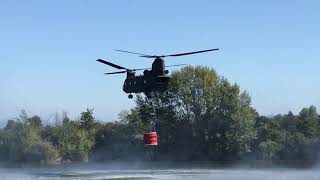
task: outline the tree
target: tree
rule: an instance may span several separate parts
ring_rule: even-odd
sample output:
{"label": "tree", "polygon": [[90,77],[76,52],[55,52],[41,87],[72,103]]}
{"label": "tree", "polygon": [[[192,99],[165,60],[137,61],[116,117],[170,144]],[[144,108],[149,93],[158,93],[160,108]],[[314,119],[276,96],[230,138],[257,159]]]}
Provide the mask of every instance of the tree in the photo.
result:
{"label": "tree", "polygon": [[42,126],[42,122],[40,117],[38,116],[34,116],[32,117],[27,119],[28,124],[33,127],[36,128],[40,129]]}
{"label": "tree", "polygon": [[87,109],[86,111],[81,113],[80,122],[80,126],[81,128],[86,130],[89,131],[93,128],[95,119],[93,116],[93,109]]}
{"label": "tree", "polygon": [[297,128],[297,130],[309,138],[314,138],[319,137],[320,134],[319,119],[315,106],[311,106],[308,108],[304,108],[300,111],[298,119]]}
{"label": "tree", "polygon": [[118,117],[121,123],[128,123],[129,121],[128,117],[129,113],[130,112],[126,110],[122,110],[118,115]]}
{"label": "tree", "polygon": [[263,159],[270,160],[274,157],[274,156],[281,148],[279,144],[271,140],[266,140],[268,141],[262,142],[260,143],[259,147],[263,154]]}
{"label": "tree", "polygon": [[56,138],[58,141],[58,146],[61,154],[64,160],[68,160],[75,161],[83,160],[88,158],[88,154],[94,145],[94,141],[91,138],[89,134],[86,130],[78,128],[75,122],[71,121],[67,123],[65,123],[60,126],[56,127],[55,130],[57,132],[53,133],[57,136]]}
{"label": "tree", "polygon": [[6,150],[5,152],[8,160],[13,161],[24,161],[31,162],[29,161],[36,162],[44,161],[46,162],[54,160],[57,156],[57,151],[50,142],[44,140],[41,135],[42,129],[42,122],[39,116],[34,116],[29,118],[24,110],[19,116],[20,118],[16,120],[12,120],[8,121],[6,126],[3,132],[5,136],[2,139],[2,148]]}

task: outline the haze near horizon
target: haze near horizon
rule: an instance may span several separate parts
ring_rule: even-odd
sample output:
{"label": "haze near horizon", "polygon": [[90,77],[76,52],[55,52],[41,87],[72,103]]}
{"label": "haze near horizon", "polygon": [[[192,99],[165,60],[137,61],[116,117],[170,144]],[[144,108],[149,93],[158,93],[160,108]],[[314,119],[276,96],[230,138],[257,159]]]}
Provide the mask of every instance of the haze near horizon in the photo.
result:
{"label": "haze near horizon", "polygon": [[[215,48],[220,48],[220,51],[196,55],[166,59],[166,65],[186,63],[194,66],[198,65],[211,67],[231,82],[239,84],[242,90],[248,91],[252,98],[252,105],[262,115],[286,113],[290,110],[297,114],[303,107],[311,105],[320,106],[320,86],[317,82],[320,75],[319,68],[320,37],[318,34],[320,27],[318,20],[320,16],[318,1],[261,1],[257,2],[247,1],[203,1],[199,2],[171,1],[152,2],[146,1],[70,1],[56,1],[52,2],[36,1],[21,2],[13,1],[1,1],[0,6],[0,85],[0,120],[4,121],[18,116],[19,111],[24,109],[31,115],[36,114],[46,119],[53,117],[56,112],[66,111],[72,118],[77,117],[87,108],[95,108],[94,113],[98,120],[109,121],[116,120],[120,110],[128,110],[134,106],[134,100],[129,100],[121,88],[125,75],[104,76],[103,72],[110,72],[115,70],[94,61],[100,57],[129,68],[140,68],[149,67],[153,61],[113,51],[113,49],[122,49],[149,54],[169,54]],[[171,71],[179,69],[178,67],[169,69]]]}

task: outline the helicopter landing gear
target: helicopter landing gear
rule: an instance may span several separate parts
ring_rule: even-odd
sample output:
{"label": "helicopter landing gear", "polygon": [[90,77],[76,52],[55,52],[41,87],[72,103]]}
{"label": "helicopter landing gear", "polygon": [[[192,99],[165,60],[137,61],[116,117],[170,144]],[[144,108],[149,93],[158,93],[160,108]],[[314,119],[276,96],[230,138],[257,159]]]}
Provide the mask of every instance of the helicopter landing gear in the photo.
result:
{"label": "helicopter landing gear", "polygon": [[131,95],[130,93],[128,96],[129,99],[132,99],[133,97],[132,93]]}

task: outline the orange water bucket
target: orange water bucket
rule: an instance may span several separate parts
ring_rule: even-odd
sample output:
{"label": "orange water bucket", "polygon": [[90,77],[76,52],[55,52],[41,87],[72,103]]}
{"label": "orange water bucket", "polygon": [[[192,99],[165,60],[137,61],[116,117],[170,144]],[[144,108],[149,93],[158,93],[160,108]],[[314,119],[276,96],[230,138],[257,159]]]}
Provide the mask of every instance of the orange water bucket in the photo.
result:
{"label": "orange water bucket", "polygon": [[144,144],[147,145],[151,145],[155,146],[158,145],[157,139],[158,137],[156,132],[154,131],[150,131],[152,132],[144,133]]}

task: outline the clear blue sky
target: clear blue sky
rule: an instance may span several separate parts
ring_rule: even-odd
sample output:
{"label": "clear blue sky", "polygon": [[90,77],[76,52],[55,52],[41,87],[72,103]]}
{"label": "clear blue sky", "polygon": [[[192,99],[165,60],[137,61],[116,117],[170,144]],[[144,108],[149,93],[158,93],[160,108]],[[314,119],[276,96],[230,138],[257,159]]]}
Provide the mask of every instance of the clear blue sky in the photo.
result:
{"label": "clear blue sky", "polygon": [[247,90],[252,97],[252,103],[259,113],[265,115],[284,113],[291,109],[296,113],[303,107],[313,104],[320,107],[320,70],[320,21],[319,1],[296,1],[292,0],[282,1],[253,1],[249,0],[237,1],[147,1],[120,1],[85,1],[25,1],[3,0],[0,4],[0,119],[16,117],[21,109],[26,109],[29,114],[38,114],[47,120],[56,112],[67,111],[71,117],[77,117],[79,113],[87,108],[95,108],[95,115],[100,120],[116,120],[119,112],[124,109],[129,109],[135,105],[122,90],[124,75],[106,76],[102,73],[115,70],[94,61],[98,58],[106,58],[127,67],[147,67],[151,64],[150,60],[116,52],[112,49],[123,49],[151,54],[163,54],[214,48],[221,48],[218,52],[167,59],[167,64],[187,63],[193,65],[203,65],[211,67],[231,81],[239,84],[242,90]]}

